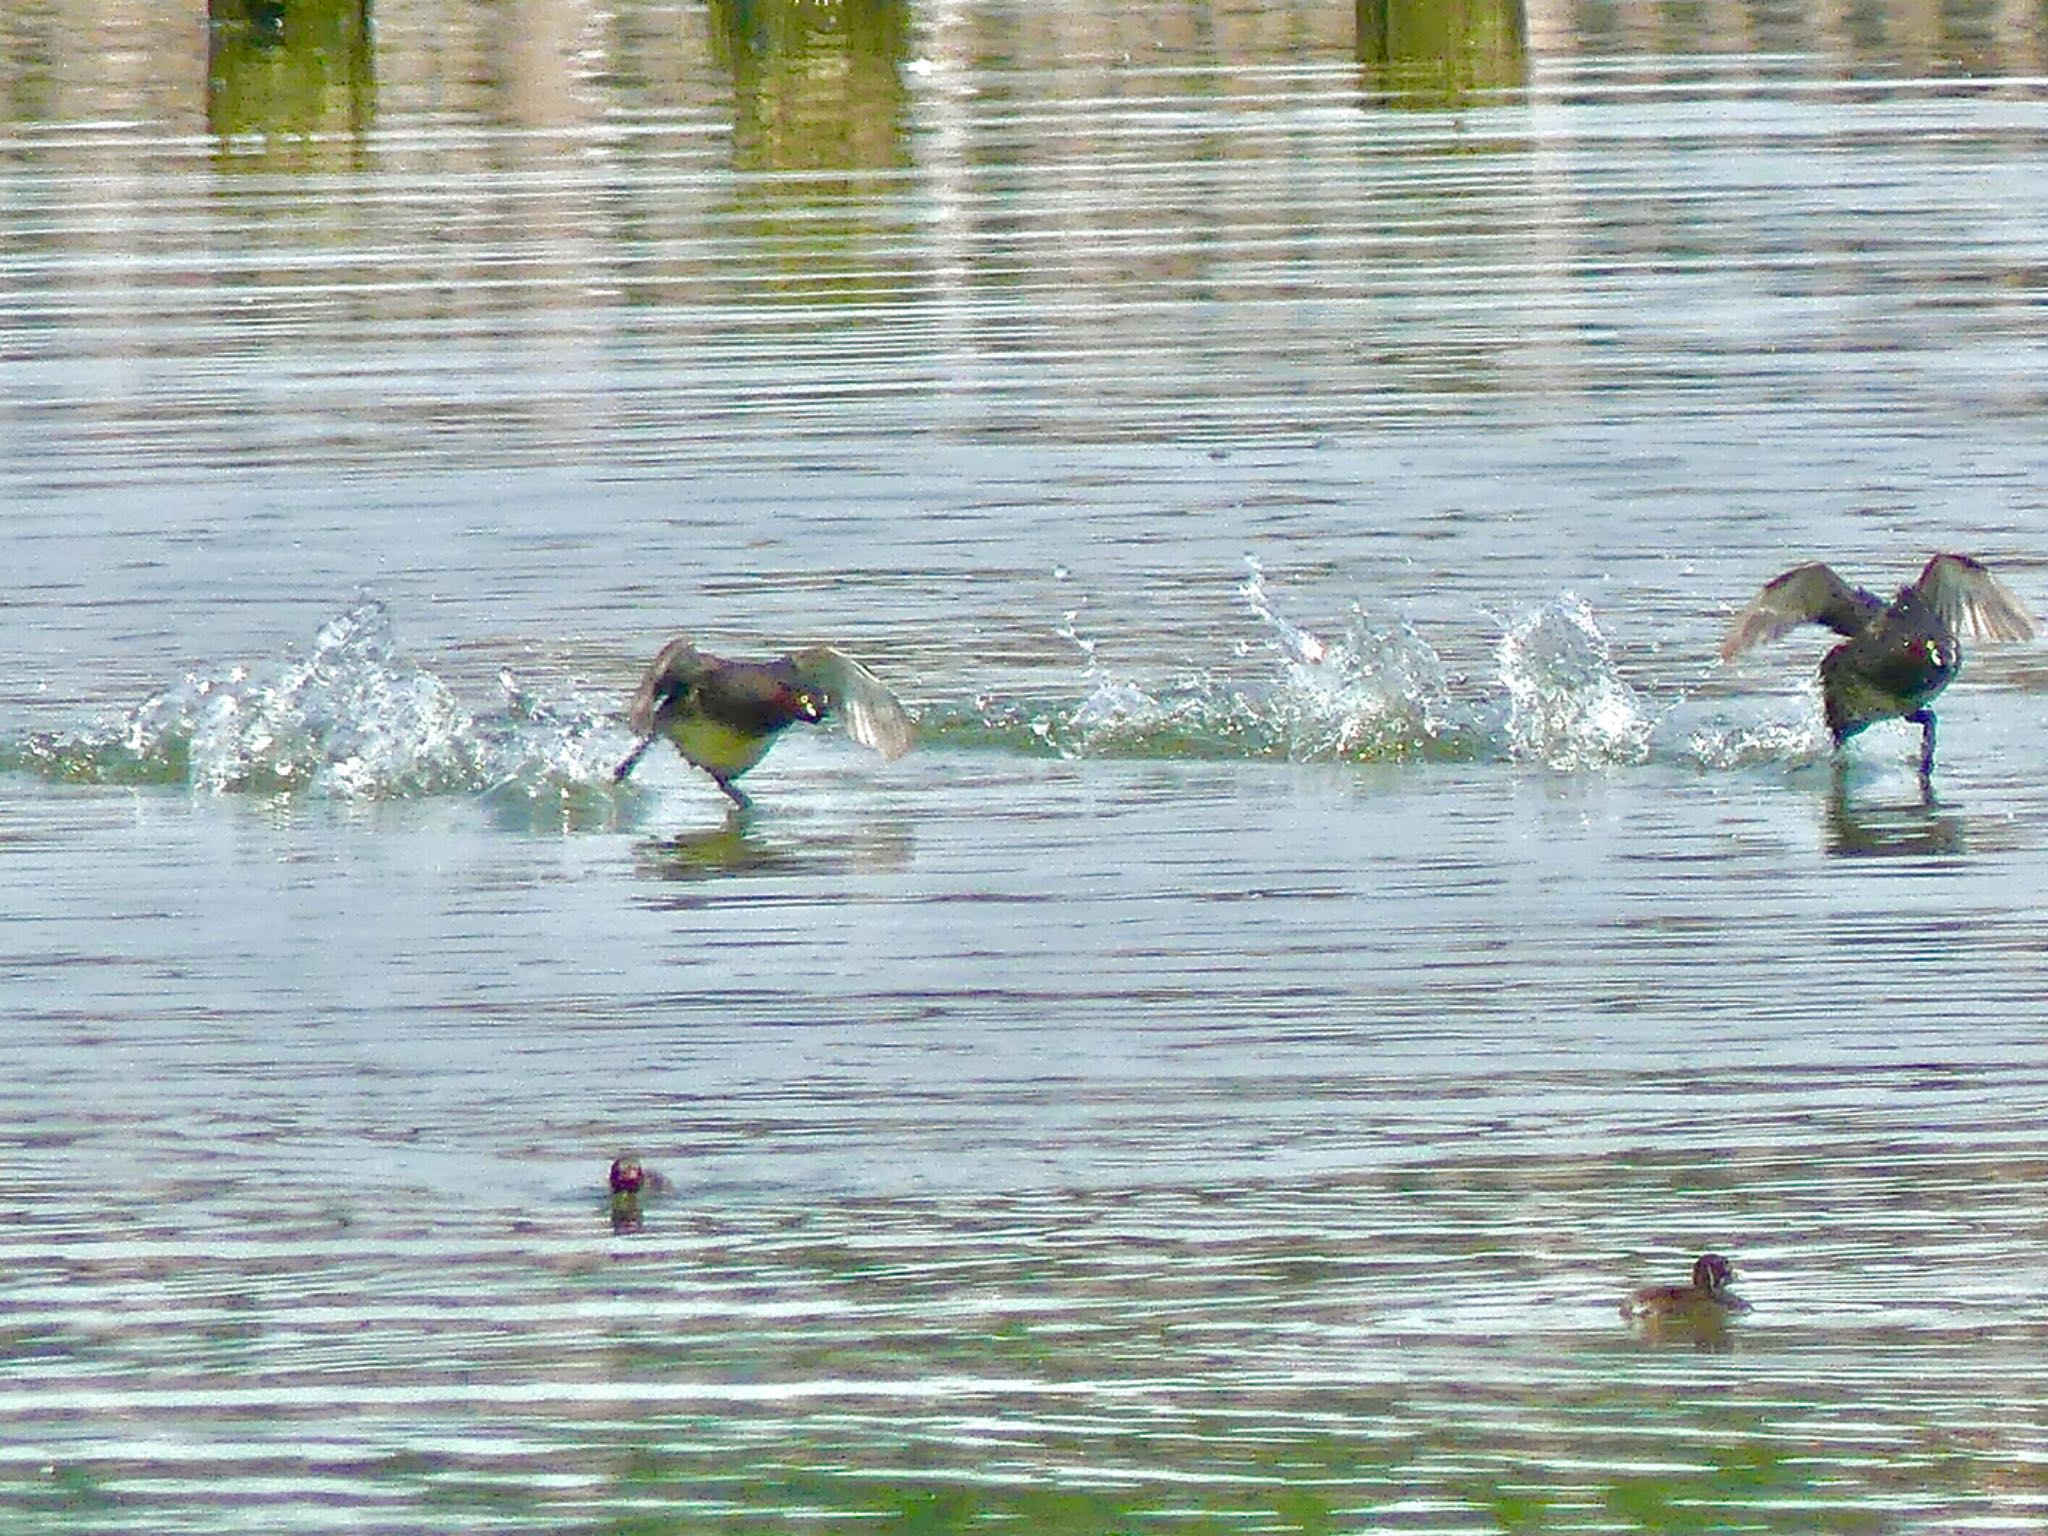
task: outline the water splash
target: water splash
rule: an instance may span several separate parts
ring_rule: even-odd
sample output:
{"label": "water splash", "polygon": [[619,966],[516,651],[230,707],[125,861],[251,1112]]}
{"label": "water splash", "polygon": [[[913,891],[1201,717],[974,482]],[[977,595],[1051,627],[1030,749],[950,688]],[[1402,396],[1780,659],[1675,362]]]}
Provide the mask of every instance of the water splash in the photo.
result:
{"label": "water splash", "polygon": [[1829,754],[1831,743],[1816,706],[1802,722],[1772,721],[1755,724],[1741,724],[1717,720],[1694,728],[1687,737],[1685,751],[1700,768],[1716,771],[1732,771],[1761,766],[1802,765],[1820,760]]}
{"label": "water splash", "polygon": [[1253,559],[1239,596],[1266,627],[1272,647],[1283,657],[1283,671],[1266,702],[1267,721],[1291,759],[1377,761],[1420,756],[1463,756],[1472,753],[1469,723],[1455,720],[1449,676],[1438,653],[1405,621],[1379,626],[1355,604],[1343,639],[1332,643],[1294,624],[1275,608],[1266,589],[1262,567]]}
{"label": "water splash", "polygon": [[39,734],[0,753],[0,765],[76,782],[188,785],[203,792],[309,796],[344,801],[369,801],[482,791],[508,803],[526,802],[539,814],[566,814],[609,784],[609,768],[618,755],[619,729],[608,712],[541,705],[504,674],[508,703],[504,715],[479,721],[441,679],[397,654],[391,618],[381,602],[365,601],[323,624],[305,655],[191,675],[135,706],[110,726],[76,733]]}
{"label": "water splash", "polygon": [[1508,696],[1507,751],[1512,758],[1566,770],[1646,761],[1650,754],[1653,719],[1633,689],[1621,680],[1613,664],[1610,647],[1584,601],[1568,593],[1508,626],[1496,649],[1500,680]]}
{"label": "water splash", "polygon": [[1323,640],[1295,624],[1276,609],[1267,593],[1263,564],[1254,557],[1246,557],[1247,579],[1239,588],[1239,595],[1253,614],[1265,624],[1278,648],[1295,664],[1318,666],[1326,660],[1329,648]]}
{"label": "water splash", "polygon": [[1084,657],[1086,693],[1074,707],[1033,710],[1027,726],[1035,740],[1064,757],[1227,758],[1272,755],[1258,736],[1256,715],[1232,688],[1207,675],[1186,676],[1153,692],[1113,669],[1103,658],[1098,642],[1081,631],[1078,610],[1067,612],[1059,632]]}
{"label": "water splash", "polygon": [[1567,770],[1643,762],[1651,756],[1658,716],[1618,674],[1608,642],[1585,602],[1567,594],[1508,623],[1496,649],[1497,676],[1473,685],[1452,674],[1435,648],[1405,620],[1385,624],[1354,604],[1341,636],[1321,635],[1282,612],[1254,559],[1238,592],[1258,628],[1237,647],[1240,656],[1272,657],[1278,665],[1261,676],[1230,678],[1199,672],[1164,684],[1141,681],[1111,669],[1099,644],[1079,631],[1077,611],[1066,614],[1061,631],[1084,659],[1084,687],[1079,703],[1007,703],[982,695],[969,717],[929,711],[922,727],[926,738],[1047,750],[1069,757],[1265,758],[1308,762],[1527,761]]}
{"label": "water splash", "polygon": [[628,742],[616,713],[619,700],[614,692],[595,695],[579,692],[558,701],[533,693],[507,668],[497,678],[506,704],[502,715],[477,722],[483,746],[484,797],[499,824],[523,830],[615,828],[628,819],[622,808],[639,795],[637,788],[617,785],[613,775]]}
{"label": "water splash", "polygon": [[37,735],[9,750],[9,766],[80,782],[187,783],[212,792],[286,793],[307,790],[345,799],[428,791],[462,782],[472,773],[473,722],[438,678],[393,660],[391,622],[381,603],[364,602],[322,625],[305,657],[190,676],[135,706],[109,728]]}
{"label": "water splash", "polygon": [[1638,760],[1648,754],[1650,718],[1614,671],[1604,640],[1584,606],[1569,599],[1536,612],[1512,628],[1501,650],[1503,700],[1484,688],[1465,692],[1434,647],[1405,620],[1385,624],[1354,603],[1341,635],[1326,637],[1293,620],[1274,599],[1258,561],[1252,559],[1238,593],[1258,628],[1236,647],[1240,657],[1271,657],[1277,665],[1254,677],[1195,672],[1162,683],[1116,671],[1098,642],[1081,631],[1078,610],[1065,614],[1059,631],[1083,660],[1083,690],[1078,703],[1017,703],[981,696],[969,718],[930,711],[922,727],[927,738],[1044,749],[1069,757],[1179,757],[1337,762],[1536,760],[1564,766]]}
{"label": "water splash", "polygon": [[1184,757],[1214,759],[1270,757],[1276,755],[1259,713],[1239,692],[1213,678],[1199,676],[1181,679],[1156,696],[1126,680],[1103,677],[1051,738],[1066,756]]}
{"label": "water splash", "polygon": [[185,738],[193,787],[214,792],[304,790],[337,799],[369,799],[444,791],[472,783],[479,764],[474,720],[438,678],[395,657],[392,624],[382,603],[365,602],[323,625],[305,659],[181,686],[144,706],[152,718],[134,723],[140,737]]}

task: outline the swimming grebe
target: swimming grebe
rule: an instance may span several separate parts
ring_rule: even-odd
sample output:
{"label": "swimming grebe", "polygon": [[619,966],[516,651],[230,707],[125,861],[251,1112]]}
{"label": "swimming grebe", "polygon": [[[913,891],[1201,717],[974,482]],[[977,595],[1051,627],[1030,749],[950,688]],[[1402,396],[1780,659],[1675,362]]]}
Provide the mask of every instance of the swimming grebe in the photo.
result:
{"label": "swimming grebe", "polygon": [[1627,1320],[1644,1325],[1648,1330],[1718,1328],[1731,1316],[1749,1310],[1749,1304],[1728,1290],[1735,1272],[1729,1260],[1716,1252],[1702,1255],[1694,1262],[1690,1286],[1651,1286],[1639,1289],[1621,1303],[1621,1314]]}

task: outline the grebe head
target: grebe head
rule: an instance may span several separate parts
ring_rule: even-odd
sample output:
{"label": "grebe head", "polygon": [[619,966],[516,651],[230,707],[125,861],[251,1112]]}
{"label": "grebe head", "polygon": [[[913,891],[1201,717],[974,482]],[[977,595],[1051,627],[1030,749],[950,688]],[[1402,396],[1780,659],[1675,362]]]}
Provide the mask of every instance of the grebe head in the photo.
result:
{"label": "grebe head", "polygon": [[1720,1298],[1734,1278],[1733,1266],[1724,1256],[1714,1253],[1700,1255],[1693,1266],[1692,1279],[1694,1287],[1712,1297]]}

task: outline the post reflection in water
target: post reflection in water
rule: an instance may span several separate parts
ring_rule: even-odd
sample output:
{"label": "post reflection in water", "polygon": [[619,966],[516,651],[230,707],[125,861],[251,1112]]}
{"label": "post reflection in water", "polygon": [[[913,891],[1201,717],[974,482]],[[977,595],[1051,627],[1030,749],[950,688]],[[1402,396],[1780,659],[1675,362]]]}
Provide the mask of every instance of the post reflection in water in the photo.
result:
{"label": "post reflection in water", "polygon": [[862,171],[896,169],[909,164],[903,134],[907,101],[901,74],[910,35],[904,0],[709,0],[712,49],[733,80],[735,168],[745,171]]}
{"label": "post reflection in water", "polygon": [[1518,88],[1526,82],[1526,25],[1522,0],[1356,0],[1357,54],[1365,89],[1406,104],[1430,107],[1454,105],[1472,92]]}
{"label": "post reflection in water", "polygon": [[247,136],[300,142],[339,134],[358,142],[371,126],[375,107],[374,64],[369,0],[209,0],[207,112],[209,130],[224,143]]}

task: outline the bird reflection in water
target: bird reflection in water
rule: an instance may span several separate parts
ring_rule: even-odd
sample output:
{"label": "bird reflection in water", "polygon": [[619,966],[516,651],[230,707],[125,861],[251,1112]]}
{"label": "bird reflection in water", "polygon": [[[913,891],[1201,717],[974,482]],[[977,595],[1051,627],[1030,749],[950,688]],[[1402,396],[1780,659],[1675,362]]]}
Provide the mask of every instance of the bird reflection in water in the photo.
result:
{"label": "bird reflection in water", "polygon": [[1838,758],[1833,765],[1824,809],[1828,853],[1835,857],[1953,857],[1968,852],[1965,817],[1942,807],[1925,778],[1920,781],[1920,793],[1909,800],[1859,803],[1852,790],[1850,765]]}
{"label": "bird reflection in water", "polygon": [[909,867],[914,843],[908,824],[892,821],[831,831],[793,829],[787,821],[768,829],[734,805],[716,828],[644,842],[635,849],[635,872],[640,878],[681,883],[696,883],[723,878],[774,875],[797,875],[813,878],[843,873],[889,873]]}

